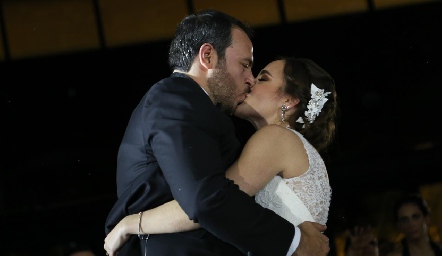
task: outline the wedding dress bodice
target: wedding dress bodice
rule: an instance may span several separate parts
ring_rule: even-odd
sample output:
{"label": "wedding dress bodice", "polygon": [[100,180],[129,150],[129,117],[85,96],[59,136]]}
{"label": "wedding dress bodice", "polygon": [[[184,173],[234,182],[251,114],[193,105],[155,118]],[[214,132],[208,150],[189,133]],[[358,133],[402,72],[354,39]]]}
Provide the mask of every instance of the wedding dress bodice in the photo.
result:
{"label": "wedding dress bodice", "polygon": [[261,190],[255,196],[255,201],[264,207],[272,210],[295,225],[297,225],[305,221],[313,221],[325,225],[327,221],[331,197],[331,189],[326,168],[322,158],[313,146],[298,132],[292,129],[289,129],[299,136],[307,153],[309,161],[309,169],[303,174],[297,177],[289,178],[283,178],[276,176]]}

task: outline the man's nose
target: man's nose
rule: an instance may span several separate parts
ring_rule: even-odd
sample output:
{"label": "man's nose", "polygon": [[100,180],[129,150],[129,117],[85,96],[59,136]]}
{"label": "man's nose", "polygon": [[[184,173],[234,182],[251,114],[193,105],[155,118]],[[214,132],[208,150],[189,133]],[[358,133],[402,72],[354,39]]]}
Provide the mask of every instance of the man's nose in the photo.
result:
{"label": "man's nose", "polygon": [[254,79],[250,79],[247,81],[247,85],[249,89],[249,90],[253,88],[254,87],[256,83],[256,79],[252,78]]}

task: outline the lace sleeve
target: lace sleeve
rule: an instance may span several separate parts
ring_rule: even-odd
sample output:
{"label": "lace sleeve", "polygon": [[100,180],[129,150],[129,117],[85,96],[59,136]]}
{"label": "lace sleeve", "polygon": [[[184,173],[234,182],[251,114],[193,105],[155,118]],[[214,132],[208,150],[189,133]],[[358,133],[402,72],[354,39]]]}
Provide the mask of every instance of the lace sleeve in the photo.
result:
{"label": "lace sleeve", "polygon": [[255,201],[262,206],[269,209],[273,211],[296,226],[305,221],[315,221],[309,211],[301,200],[294,192],[285,182],[280,176],[275,176],[266,186],[255,195]]}

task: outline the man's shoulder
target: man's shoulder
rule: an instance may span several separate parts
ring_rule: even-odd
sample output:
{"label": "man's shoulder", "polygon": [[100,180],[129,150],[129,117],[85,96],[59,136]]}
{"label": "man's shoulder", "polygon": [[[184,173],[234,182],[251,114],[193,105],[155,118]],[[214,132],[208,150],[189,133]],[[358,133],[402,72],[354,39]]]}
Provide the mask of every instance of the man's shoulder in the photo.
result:
{"label": "man's shoulder", "polygon": [[195,81],[190,78],[186,76],[178,76],[173,74],[170,76],[162,79],[157,82],[151,86],[146,95],[150,95],[163,94],[165,93],[170,94],[195,94],[195,92],[202,91],[200,87]]}
{"label": "man's shoulder", "polygon": [[228,117],[216,108],[210,98],[198,84],[194,80],[187,76],[181,74],[175,75],[175,73],[168,77],[163,79],[154,84],[144,96],[138,107],[140,109],[144,112],[154,109],[161,109],[161,111],[156,111],[155,114],[161,115],[161,118],[180,118],[176,113],[180,113],[181,118],[185,118],[187,120],[193,120],[199,122],[204,122],[216,120],[220,118],[231,121]]}
{"label": "man's shoulder", "polygon": [[198,85],[193,79],[186,75],[181,73],[173,73],[168,77],[166,77],[158,81],[154,86],[161,84],[168,84],[186,84]]}

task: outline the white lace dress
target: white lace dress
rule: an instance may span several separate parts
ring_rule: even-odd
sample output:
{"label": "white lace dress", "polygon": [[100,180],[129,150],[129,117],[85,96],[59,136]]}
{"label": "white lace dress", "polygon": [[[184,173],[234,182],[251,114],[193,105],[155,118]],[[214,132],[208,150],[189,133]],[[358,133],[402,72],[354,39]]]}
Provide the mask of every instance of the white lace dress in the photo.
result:
{"label": "white lace dress", "polygon": [[309,159],[309,169],[303,174],[297,177],[285,179],[279,176],[275,176],[266,186],[255,195],[255,201],[264,207],[272,210],[276,213],[292,223],[296,226],[305,221],[313,221],[325,225],[327,221],[331,197],[331,189],[326,168],[322,158],[316,150],[301,134],[294,130],[289,129],[299,136],[304,145]]}

